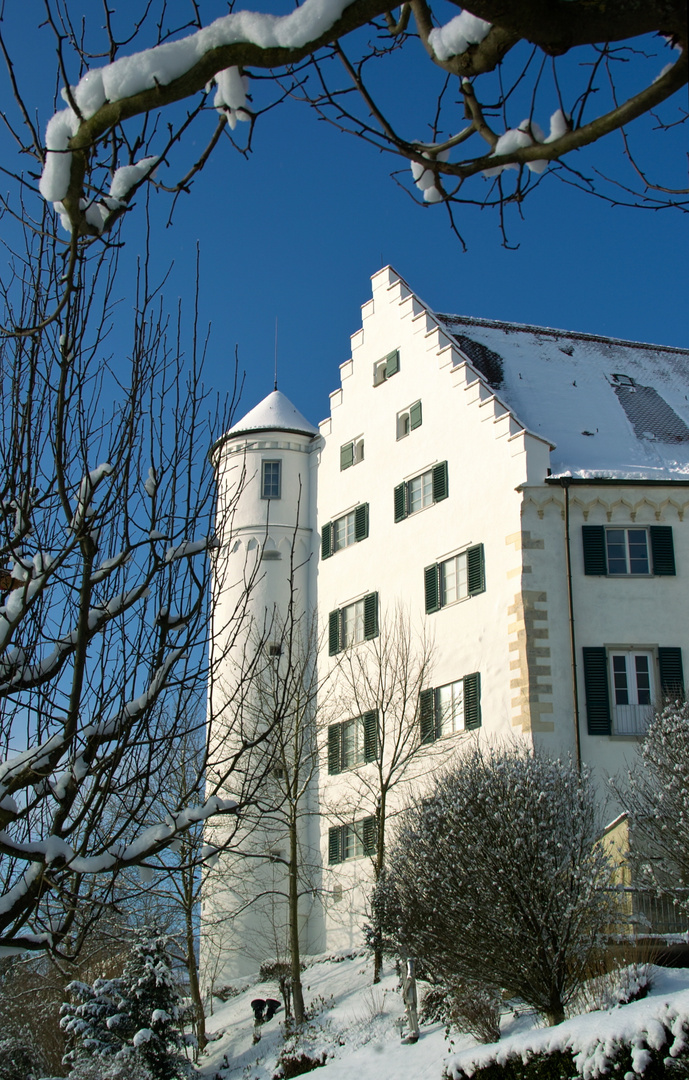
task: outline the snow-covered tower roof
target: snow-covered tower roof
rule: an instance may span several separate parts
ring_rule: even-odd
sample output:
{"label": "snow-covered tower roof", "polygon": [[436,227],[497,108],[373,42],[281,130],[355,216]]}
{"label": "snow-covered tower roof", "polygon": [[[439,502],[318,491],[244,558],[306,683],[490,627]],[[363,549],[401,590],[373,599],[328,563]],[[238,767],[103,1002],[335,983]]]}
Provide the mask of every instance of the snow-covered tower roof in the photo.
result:
{"label": "snow-covered tower roof", "polygon": [[283,431],[312,436],[318,435],[318,429],[304,417],[281,391],[275,390],[270,393],[241,419],[231,427],[226,436],[229,437],[263,431]]}

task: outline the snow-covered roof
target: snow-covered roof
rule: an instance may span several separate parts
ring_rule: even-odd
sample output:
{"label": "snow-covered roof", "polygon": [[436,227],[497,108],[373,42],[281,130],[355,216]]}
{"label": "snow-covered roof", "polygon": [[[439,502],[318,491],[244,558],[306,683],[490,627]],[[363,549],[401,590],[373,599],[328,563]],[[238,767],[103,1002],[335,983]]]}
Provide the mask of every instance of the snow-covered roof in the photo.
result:
{"label": "snow-covered roof", "polygon": [[633,342],[589,334],[459,316],[435,314],[437,320],[519,420],[529,430],[554,444],[550,462],[553,474],[585,478],[689,480],[689,350]]}
{"label": "snow-covered roof", "polygon": [[275,389],[227,431],[227,436],[232,436],[261,431],[284,431],[314,436],[318,434],[317,428],[308,421],[282,392]]}

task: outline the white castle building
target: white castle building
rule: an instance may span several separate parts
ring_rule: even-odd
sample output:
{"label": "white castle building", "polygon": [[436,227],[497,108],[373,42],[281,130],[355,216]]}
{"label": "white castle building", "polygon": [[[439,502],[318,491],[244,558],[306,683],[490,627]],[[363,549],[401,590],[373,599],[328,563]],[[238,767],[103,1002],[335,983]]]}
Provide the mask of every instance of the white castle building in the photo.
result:
{"label": "white castle building", "polygon": [[[390,749],[377,703],[353,696],[342,659],[364,655],[405,611],[414,649],[431,645],[414,701],[413,751],[401,782],[388,795],[393,810],[469,737],[505,740],[516,736],[552,755],[570,754],[592,765],[600,777],[621,772],[631,759],[655,703],[683,691],[683,663],[689,648],[686,586],[689,558],[689,351],[557,330],[434,313],[389,266],[376,274],[327,416],[316,429],[277,389],[228,431],[214,450],[219,483],[218,524],[225,545],[219,557],[228,581],[213,616],[218,639],[250,565],[259,568],[248,602],[257,622],[288,604],[291,582],[300,612],[314,613],[321,635],[315,666],[328,706],[314,711],[319,765],[312,778],[302,840],[317,870],[302,900],[302,948],[306,953],[360,944],[375,844],[376,769]],[[256,968],[256,958],[276,954],[275,904],[258,901],[230,922],[219,963],[227,978]],[[276,833],[254,842],[257,894],[279,875],[281,839]],[[240,905],[226,874],[213,889],[212,910],[230,912]],[[242,485],[230,530],[225,513],[241,479]]]}

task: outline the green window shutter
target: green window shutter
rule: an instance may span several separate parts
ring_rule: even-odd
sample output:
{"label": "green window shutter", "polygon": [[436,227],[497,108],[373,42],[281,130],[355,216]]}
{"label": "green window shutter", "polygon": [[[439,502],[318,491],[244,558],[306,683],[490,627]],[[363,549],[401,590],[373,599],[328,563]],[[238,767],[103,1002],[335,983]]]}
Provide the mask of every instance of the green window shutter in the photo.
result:
{"label": "green window shutter", "polygon": [[342,862],[342,843],[341,841],[342,827],[340,826],[329,827],[329,853],[328,858],[329,864],[336,864]]}
{"label": "green window shutter", "polygon": [[480,688],[480,673],[478,672],[466,675],[463,680],[464,688],[464,712],[465,730],[477,730],[481,725]]}
{"label": "green window shutter", "polygon": [[371,856],[375,854],[377,849],[377,820],[375,816],[371,816],[364,819],[362,823],[362,835],[364,855]]}
{"label": "green window shutter", "polygon": [[592,735],[609,735],[611,731],[611,717],[608,672],[608,661],[605,647],[583,647],[584,676],[588,729],[588,733]]}
{"label": "green window shutter", "polygon": [[660,673],[661,693],[664,698],[670,698],[674,700],[684,698],[684,686],[681,647],[659,647],[658,656]]}
{"label": "green window shutter", "polygon": [[359,504],[355,509],[355,540],[358,542],[368,537],[369,533],[369,503]]}
{"label": "green window shutter", "polygon": [[399,371],[399,351],[395,350],[386,356],[386,367],[385,378],[387,379]]}
{"label": "green window shutter", "polygon": [[411,405],[409,414],[410,416],[410,429],[413,430],[422,425],[422,407],[421,400]]}
{"label": "green window shutter", "polygon": [[407,486],[405,482],[395,487],[394,492],[394,519],[396,523],[405,519],[407,515],[407,500],[406,496]]}
{"label": "green window shutter", "polygon": [[485,569],[484,548],[483,543],[467,549],[467,576],[468,592],[470,596],[476,595],[485,591]]}
{"label": "green window shutter", "polygon": [[433,500],[436,502],[441,501],[447,498],[449,493],[448,472],[448,463],[446,461],[440,463],[433,468],[432,473]]}
{"label": "green window shutter", "polygon": [[341,471],[346,469],[352,466],[354,461],[354,444],[350,442],[341,446],[340,455],[340,467]]}
{"label": "green window shutter", "polygon": [[328,773],[331,775],[339,774],[341,770],[342,738],[342,728],[340,723],[333,724],[328,727]]}
{"label": "green window shutter", "polygon": [[336,655],[340,650],[340,610],[334,610],[329,613],[329,655]]}
{"label": "green window shutter", "polygon": [[364,637],[367,641],[378,636],[378,592],[364,596]]}
{"label": "green window shutter", "polygon": [[440,609],[440,599],[439,576],[440,569],[438,564],[432,564],[424,569],[425,609],[426,613],[434,613]]}
{"label": "green window shutter", "polygon": [[650,535],[652,558],[652,569],[655,576],[676,576],[672,526],[650,526]]}
{"label": "green window shutter", "polygon": [[607,575],[607,564],[605,540],[605,530],[603,526],[591,526],[583,525],[582,530],[582,537],[584,557],[584,571],[586,575]]}
{"label": "green window shutter", "polygon": [[371,762],[376,760],[378,756],[378,714],[377,710],[366,712],[363,717],[364,733],[364,759],[365,763]]}
{"label": "green window shutter", "polygon": [[436,736],[435,725],[435,691],[432,689],[421,690],[419,697],[420,733],[422,743],[428,743],[433,742]]}
{"label": "green window shutter", "polygon": [[321,555],[324,560],[332,555],[332,526],[330,522],[323,525],[321,537]]}

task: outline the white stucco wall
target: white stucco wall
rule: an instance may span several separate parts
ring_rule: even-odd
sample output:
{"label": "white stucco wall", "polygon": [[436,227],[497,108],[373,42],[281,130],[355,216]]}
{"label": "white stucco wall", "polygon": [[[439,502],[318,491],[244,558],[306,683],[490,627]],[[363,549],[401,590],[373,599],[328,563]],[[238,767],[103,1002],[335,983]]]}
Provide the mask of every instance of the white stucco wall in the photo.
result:
{"label": "white stucco wall", "polygon": [[[514,736],[510,662],[514,655],[509,630],[513,617],[510,612],[521,589],[523,559],[520,514],[522,495],[517,489],[531,477],[543,478],[547,467],[548,445],[524,432],[490,389],[445,337],[419,303],[388,270],[373,278],[373,300],[362,308],[362,329],[352,339],[352,358],[341,366],[342,387],[331,396],[332,416],[320,425],[324,443],[319,466],[317,520],[319,535],[324,523],[342,516],[359,503],[369,503],[369,537],[320,561],[318,569],[318,607],[324,636],[320,664],[333,670],[337,661],[328,656],[327,615],[372,591],[379,594],[379,619],[385,620],[401,602],[417,631],[424,625],[436,644],[431,686],[442,686],[477,670],[481,675],[482,735],[495,739]],[[423,568],[475,544],[484,544],[486,592],[425,615]],[[334,867],[329,874],[328,947],[360,944],[366,887],[370,876],[369,859],[356,859]],[[449,497],[395,523],[392,497],[395,486],[444,460],[448,461]],[[347,803],[348,773],[330,778],[323,769],[320,800],[327,811]],[[423,425],[398,440],[396,416],[418,399],[422,404]],[[373,385],[374,364],[394,349],[399,349],[400,370],[378,386]],[[340,446],[362,435],[364,439],[364,460],[343,471],[340,467]],[[435,769],[438,745],[422,750],[416,766],[421,776]],[[328,826],[339,819],[327,814],[322,826],[321,848],[326,867]],[[456,735],[440,740],[459,753],[464,735]],[[343,900],[332,901],[340,886]],[[353,887],[364,878],[364,889]]]}

